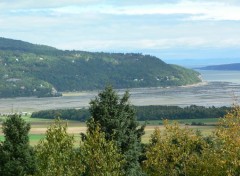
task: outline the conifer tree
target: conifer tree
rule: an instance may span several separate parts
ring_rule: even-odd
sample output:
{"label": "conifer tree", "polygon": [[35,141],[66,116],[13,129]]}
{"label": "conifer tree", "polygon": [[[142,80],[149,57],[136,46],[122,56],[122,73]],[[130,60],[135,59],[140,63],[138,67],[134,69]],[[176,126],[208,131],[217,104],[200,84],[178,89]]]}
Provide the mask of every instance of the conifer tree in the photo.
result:
{"label": "conifer tree", "polygon": [[104,132],[106,140],[114,140],[123,155],[126,162],[124,166],[125,174],[129,176],[137,176],[142,175],[141,166],[140,168],[139,158],[141,154],[142,150],[141,143],[141,137],[144,133],[144,126],[139,127],[139,123],[137,122],[134,109],[129,102],[129,96],[130,96],[127,90],[121,98],[116,92],[115,92],[111,86],[107,86],[102,92],[100,92],[96,98],[90,102],[90,107],[89,109],[93,120],[89,120],[88,127],[90,132],[95,130],[97,124],[99,124],[102,132]]}
{"label": "conifer tree", "polygon": [[5,141],[1,143],[0,144],[0,175],[5,176],[17,176],[30,175],[34,173],[36,168],[35,161],[34,153],[32,148],[30,147],[28,134],[30,129],[30,124],[25,122],[19,115],[15,114],[8,117],[7,117],[6,121],[3,122],[2,127],[5,139]]}

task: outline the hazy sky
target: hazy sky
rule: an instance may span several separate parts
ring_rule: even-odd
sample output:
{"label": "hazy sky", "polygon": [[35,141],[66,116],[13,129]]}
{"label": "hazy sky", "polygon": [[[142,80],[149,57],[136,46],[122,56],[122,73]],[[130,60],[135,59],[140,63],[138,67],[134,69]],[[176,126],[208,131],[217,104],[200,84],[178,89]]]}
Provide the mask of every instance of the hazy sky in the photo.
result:
{"label": "hazy sky", "polygon": [[8,38],[18,39],[34,43],[50,45],[62,49],[96,51],[123,52],[136,52],[155,55],[165,60],[172,59],[221,58],[219,59],[232,58],[240,58],[240,0],[43,0],[39,1],[33,0],[0,0],[0,36]]}

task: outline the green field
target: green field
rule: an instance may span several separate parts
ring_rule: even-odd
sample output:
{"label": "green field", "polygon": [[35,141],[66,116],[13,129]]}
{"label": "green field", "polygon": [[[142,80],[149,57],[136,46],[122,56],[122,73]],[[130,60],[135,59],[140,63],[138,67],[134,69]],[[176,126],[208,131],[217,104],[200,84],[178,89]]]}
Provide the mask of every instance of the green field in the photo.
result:
{"label": "green field", "polygon": [[[45,135],[45,133],[50,124],[54,122],[54,120],[48,119],[44,119],[30,118],[30,116],[23,116],[23,119],[30,123],[31,124],[31,128],[29,136],[30,140],[30,144],[34,146],[35,145],[41,140],[39,139],[44,139]],[[194,130],[199,130],[204,136],[210,135],[215,128],[218,121],[218,119],[212,118],[210,119],[192,119],[176,120],[180,125],[182,127],[187,127]],[[74,135],[75,139],[75,145],[78,145],[80,141],[80,133],[82,132],[86,132],[86,124],[78,121],[71,121],[67,120],[69,121],[63,121],[68,123],[68,133]],[[149,139],[155,128],[157,128],[164,129],[163,122],[162,120],[157,120],[153,121],[148,121],[145,130],[145,134],[142,138],[142,142],[147,143],[148,143]],[[199,123],[200,122],[205,124],[205,126],[195,126],[189,125],[193,122]],[[3,141],[4,139],[2,131],[0,131],[0,141]],[[0,130],[1,128],[1,121],[2,121],[6,118],[4,117],[0,117]],[[141,121],[140,120],[140,124],[146,123]],[[170,124],[174,121],[169,121]]]}

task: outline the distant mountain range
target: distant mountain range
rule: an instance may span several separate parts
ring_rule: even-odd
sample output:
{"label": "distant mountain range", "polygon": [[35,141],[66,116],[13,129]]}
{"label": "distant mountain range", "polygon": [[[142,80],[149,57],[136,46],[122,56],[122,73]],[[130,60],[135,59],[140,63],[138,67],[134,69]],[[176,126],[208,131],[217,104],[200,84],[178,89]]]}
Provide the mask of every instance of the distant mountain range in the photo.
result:
{"label": "distant mountain range", "polygon": [[36,96],[40,97],[47,96],[60,96],[58,92],[67,91],[71,91],[94,90],[103,89],[107,84],[111,84],[115,88],[159,87],[177,86],[196,83],[201,81],[198,72],[175,65],[167,64],[158,58],[152,56],[133,53],[113,53],[93,52],[60,50],[55,48],[43,45],[37,45],[22,41],[3,38],[0,38],[0,97]]}
{"label": "distant mountain range", "polygon": [[169,59],[163,60],[166,62],[171,64],[175,64],[183,66],[188,68],[192,68],[205,67],[211,65],[221,65],[225,64],[238,63],[240,60],[240,58],[232,58],[220,59],[212,58],[206,59],[203,58],[199,59]]}
{"label": "distant mountain range", "polygon": [[227,64],[217,65],[213,65],[199,68],[197,69],[206,70],[220,70],[225,71],[223,70],[230,71],[240,71],[240,63],[233,63],[231,64]]}

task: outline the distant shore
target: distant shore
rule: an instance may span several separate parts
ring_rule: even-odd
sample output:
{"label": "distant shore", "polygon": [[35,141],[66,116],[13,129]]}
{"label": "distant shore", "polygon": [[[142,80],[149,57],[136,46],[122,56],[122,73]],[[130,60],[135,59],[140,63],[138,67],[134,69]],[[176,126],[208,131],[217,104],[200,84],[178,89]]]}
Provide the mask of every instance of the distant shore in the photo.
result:
{"label": "distant shore", "polygon": [[[82,96],[91,95],[95,95],[101,90],[96,90],[94,91],[84,91],[68,92],[62,92],[62,95],[66,97],[67,96]],[[193,87],[204,86],[208,84],[208,82],[207,81],[203,81],[198,83],[185,85],[181,86],[177,86],[178,87],[182,87],[184,88]],[[131,88],[130,90],[136,89],[134,90],[142,89],[146,89],[161,88],[169,88],[167,87],[142,87],[138,88]],[[124,91],[129,89],[130,88],[126,89],[128,88],[124,89],[115,89],[121,91],[123,91],[124,93]],[[175,86],[173,86],[173,87],[177,87]]]}
{"label": "distant shore", "polygon": [[194,87],[203,86],[208,85],[208,82],[207,81],[203,81],[198,83],[186,85],[180,86],[178,87],[185,87],[183,88]]}
{"label": "distant shore", "polygon": [[201,73],[198,77],[201,81],[201,82],[193,84],[191,84],[180,86],[178,87],[182,87],[186,88],[191,87],[195,87],[204,86],[208,84],[208,82],[204,80],[203,79]]}

